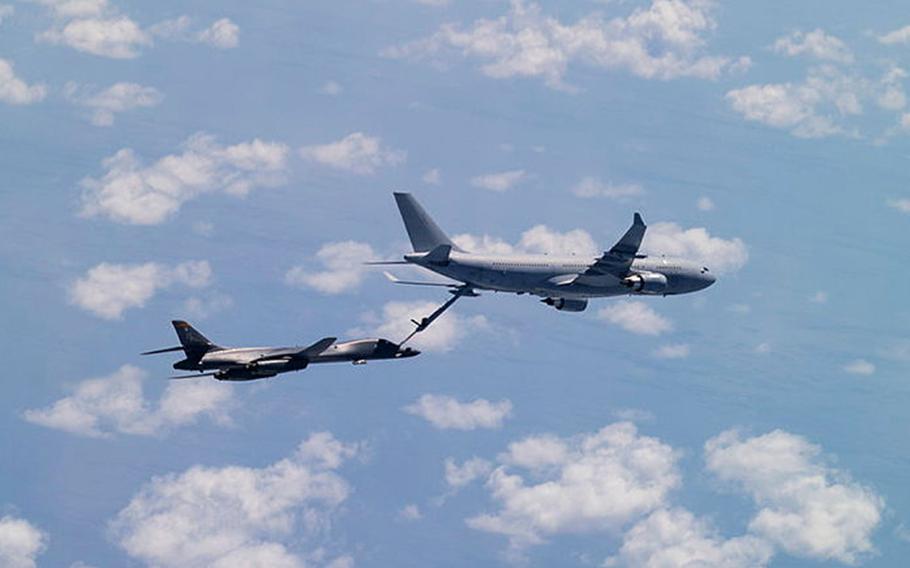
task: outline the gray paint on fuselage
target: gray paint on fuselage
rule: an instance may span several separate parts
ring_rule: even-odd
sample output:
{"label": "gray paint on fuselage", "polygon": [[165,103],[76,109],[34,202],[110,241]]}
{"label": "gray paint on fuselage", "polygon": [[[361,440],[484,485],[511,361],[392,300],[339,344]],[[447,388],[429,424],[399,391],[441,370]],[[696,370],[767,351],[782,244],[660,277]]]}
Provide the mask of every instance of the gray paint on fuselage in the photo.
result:
{"label": "gray paint on fuselage", "polygon": [[[637,294],[624,285],[619,277],[608,275],[601,275],[594,278],[585,277],[586,283],[559,284],[559,282],[571,280],[585,272],[597,261],[597,257],[534,255],[494,256],[457,252],[453,251],[446,265],[436,265],[423,261],[421,253],[415,253],[404,255],[408,261],[458,281],[464,282],[476,288],[519,293],[529,293],[544,297],[555,297],[579,299]],[[633,260],[629,274],[648,273],[658,273],[667,277],[668,287],[659,295],[672,295],[697,291],[709,286],[716,280],[708,269],[693,261],[664,257],[648,257]]]}

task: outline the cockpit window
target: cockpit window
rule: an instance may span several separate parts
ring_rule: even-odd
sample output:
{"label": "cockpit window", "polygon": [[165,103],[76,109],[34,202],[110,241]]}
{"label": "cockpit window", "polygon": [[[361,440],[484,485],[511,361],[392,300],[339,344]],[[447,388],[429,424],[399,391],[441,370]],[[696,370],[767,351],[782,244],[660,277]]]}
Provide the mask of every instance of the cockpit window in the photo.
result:
{"label": "cockpit window", "polygon": [[701,273],[708,273],[709,271],[710,270],[706,267],[702,267]]}

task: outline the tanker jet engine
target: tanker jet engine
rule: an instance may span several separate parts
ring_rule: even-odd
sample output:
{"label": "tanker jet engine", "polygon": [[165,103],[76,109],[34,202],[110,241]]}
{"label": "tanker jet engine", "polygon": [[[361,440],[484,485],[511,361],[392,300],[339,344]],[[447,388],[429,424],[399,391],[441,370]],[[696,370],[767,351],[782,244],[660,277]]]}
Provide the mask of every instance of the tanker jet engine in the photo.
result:
{"label": "tanker jet engine", "polygon": [[185,321],[171,321],[182,346],[149,351],[141,354],[146,355],[183,350],[186,358],[174,364],[172,368],[189,371],[199,371],[199,374],[176,376],[171,379],[193,378],[203,376],[212,376],[216,379],[226,381],[246,381],[276,376],[280,373],[303,370],[310,364],[336,362],[351,362],[356,365],[363,364],[370,360],[409,358],[419,355],[420,351],[383,339],[362,339],[336,343],[336,337],[326,337],[306,347],[222,347],[213,343]]}
{"label": "tanker jet engine", "polygon": [[393,193],[414,251],[404,255],[404,261],[378,262],[369,264],[414,264],[452,279],[458,283],[415,282],[399,280],[387,274],[397,284],[448,286],[456,297],[476,295],[475,290],[489,290],[541,296],[541,301],[561,311],[579,312],[586,309],[589,298],[629,295],[676,295],[702,290],[714,283],[715,278],[708,268],[692,261],[661,256],[649,257],[638,253],[646,227],[640,215],[635,212],[633,224],[616,244],[602,255],[594,258],[542,255],[513,255],[507,256],[470,253],[461,249],[450,240],[410,193]]}

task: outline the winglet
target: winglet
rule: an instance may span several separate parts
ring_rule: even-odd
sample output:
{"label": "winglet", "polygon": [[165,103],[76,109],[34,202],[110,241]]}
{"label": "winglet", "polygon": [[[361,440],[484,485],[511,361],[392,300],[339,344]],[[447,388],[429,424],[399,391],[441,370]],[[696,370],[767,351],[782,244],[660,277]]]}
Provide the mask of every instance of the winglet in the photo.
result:
{"label": "winglet", "polygon": [[633,225],[636,225],[645,226],[645,224],[641,216],[638,212],[635,212],[634,215],[633,221]]}
{"label": "winglet", "polygon": [[640,214],[636,212],[633,218],[633,223],[620,240],[610,249],[609,253],[623,257],[633,258],[637,253],[646,230],[646,226],[643,221]]}

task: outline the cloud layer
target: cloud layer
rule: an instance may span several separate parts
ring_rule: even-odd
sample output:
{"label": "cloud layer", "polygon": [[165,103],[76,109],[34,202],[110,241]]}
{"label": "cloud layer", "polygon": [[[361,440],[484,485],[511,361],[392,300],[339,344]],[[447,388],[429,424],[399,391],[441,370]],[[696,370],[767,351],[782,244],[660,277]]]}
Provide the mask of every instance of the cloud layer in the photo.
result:
{"label": "cloud layer", "polygon": [[[293,455],[261,468],[238,466],[212,467],[195,466],[181,473],[153,477],[111,521],[111,531],[118,544],[133,558],[161,568],[195,566],[226,568],[245,566],[301,568],[308,564],[303,548],[305,542],[327,532],[334,512],[347,498],[351,491],[347,483],[335,471],[358,452],[357,446],[341,443],[326,431],[312,435],[300,444]],[[344,557],[344,565],[351,566],[350,557]]]}
{"label": "cloud layer", "polygon": [[386,49],[382,54],[395,58],[441,57],[451,53],[482,61],[481,71],[491,78],[531,77],[542,78],[548,87],[565,90],[575,90],[564,80],[569,66],[578,64],[600,69],[623,70],[642,78],[666,80],[681,77],[716,78],[726,71],[749,66],[748,57],[734,61],[727,57],[705,54],[706,35],[717,26],[713,16],[713,3],[705,0],[654,0],[648,8],[637,7],[625,17],[608,18],[594,12],[571,24],[564,24],[554,17],[545,14],[540,6],[514,0],[508,13],[496,19],[480,19],[465,27],[446,23],[430,37],[400,46]]}
{"label": "cloud layer", "polygon": [[102,162],[107,172],[100,178],[87,178],[82,181],[82,215],[89,217],[102,216],[119,223],[142,225],[158,225],[176,214],[184,203],[206,193],[222,192],[237,196],[244,196],[257,187],[273,187],[284,183],[289,149],[283,144],[255,139],[251,141],[230,146],[221,146],[212,135],[197,133],[184,142],[180,153],[166,156],[146,167],[131,149],[122,149]]}
{"label": "cloud layer", "polygon": [[311,145],[300,148],[299,153],[301,157],[310,162],[338,170],[358,175],[366,175],[373,174],[379,168],[389,166],[395,166],[405,162],[408,153],[401,150],[391,149],[383,145],[380,138],[367,135],[361,132],[355,132],[337,141],[319,145]]}
{"label": "cloud layer", "polygon": [[149,436],[162,436],[179,427],[189,425],[204,417],[222,425],[230,424],[229,412],[233,406],[231,386],[206,378],[195,381],[171,381],[157,403],[152,403],[145,398],[143,384],[149,374],[131,365],[124,365],[112,374],[83,381],[76,385],[72,394],[45,408],[25,410],[24,418],[31,423],[85,437],[105,438],[117,434]]}
{"label": "cloud layer", "polygon": [[7,515],[0,518],[0,565],[9,568],[35,568],[37,564],[36,558],[47,548],[48,538],[46,534],[26,520]]}
{"label": "cloud layer", "polygon": [[505,419],[511,416],[512,402],[506,399],[496,402],[491,402],[485,399],[477,399],[470,402],[461,402],[450,396],[441,395],[425,394],[412,404],[407,406],[403,410],[408,413],[423,418],[439,429],[473,430],[480,428],[499,428]]}
{"label": "cloud layer", "polygon": [[127,309],[142,307],[159,291],[179,284],[192,288],[200,288],[210,285],[212,271],[208,261],[189,261],[170,267],[161,263],[129,264],[119,264],[103,263],[92,268],[82,277],[73,282],[69,288],[69,297],[71,303],[101,318],[111,320],[120,319]]}

